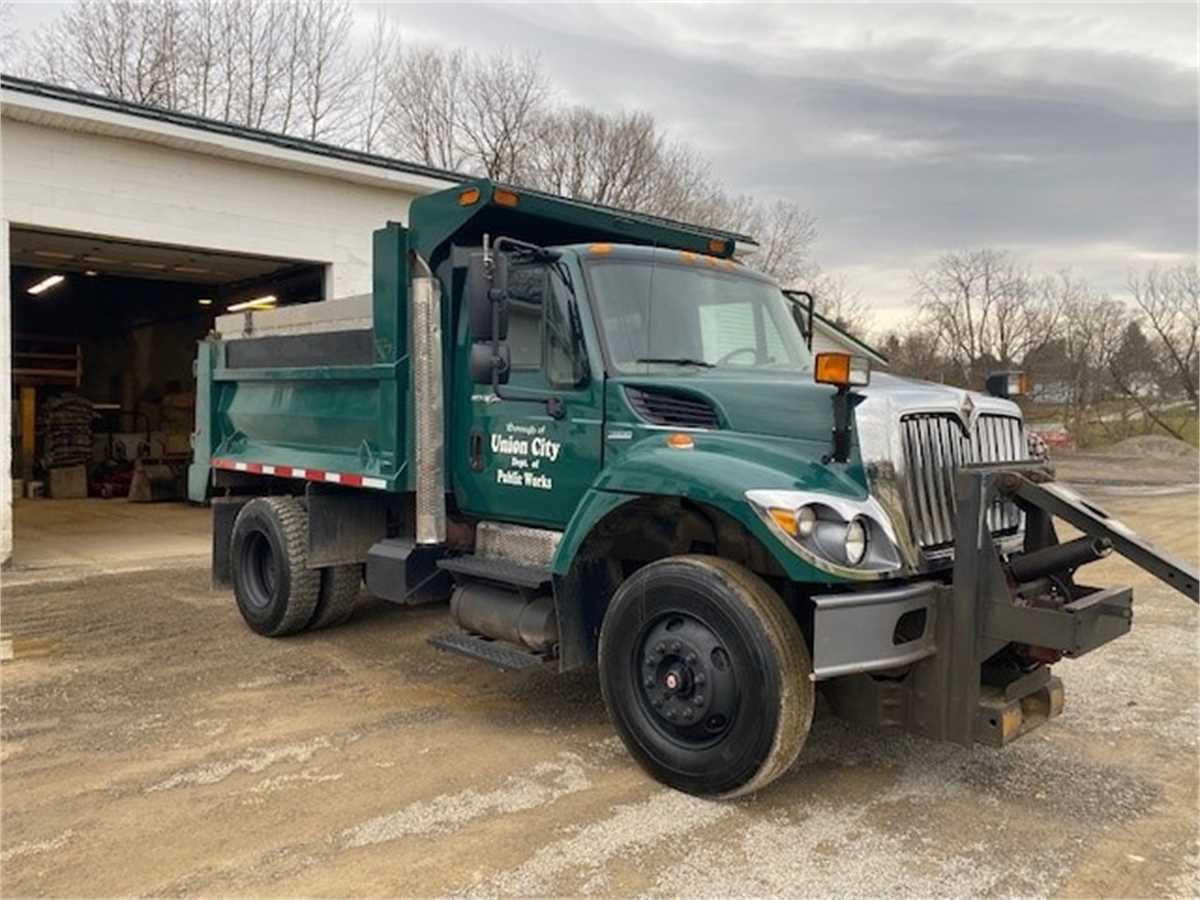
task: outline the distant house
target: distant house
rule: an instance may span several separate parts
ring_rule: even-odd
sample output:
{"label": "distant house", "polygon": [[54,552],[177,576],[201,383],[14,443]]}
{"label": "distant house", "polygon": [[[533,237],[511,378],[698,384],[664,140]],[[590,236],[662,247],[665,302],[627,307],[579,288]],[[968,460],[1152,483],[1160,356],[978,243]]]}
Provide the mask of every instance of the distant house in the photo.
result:
{"label": "distant house", "polygon": [[813,317],[813,331],[812,350],[814,354],[824,352],[842,352],[868,357],[873,367],[887,368],[889,364],[888,358],[861,340],[841,328],[814,310]]}

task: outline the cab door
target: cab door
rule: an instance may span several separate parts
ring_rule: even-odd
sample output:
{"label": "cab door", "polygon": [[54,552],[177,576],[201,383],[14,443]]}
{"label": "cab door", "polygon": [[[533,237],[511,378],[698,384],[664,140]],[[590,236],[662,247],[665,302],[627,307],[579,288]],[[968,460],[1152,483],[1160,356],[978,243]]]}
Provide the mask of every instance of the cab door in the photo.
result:
{"label": "cab door", "polygon": [[508,280],[509,311],[508,341],[511,357],[510,382],[495,393],[489,385],[472,384],[468,364],[470,341],[464,314],[456,347],[454,428],[451,447],[454,496],[461,511],[480,518],[563,529],[601,466],[602,392],[598,378],[593,375],[581,329],[574,287],[579,281],[562,262],[529,262],[511,265]]}

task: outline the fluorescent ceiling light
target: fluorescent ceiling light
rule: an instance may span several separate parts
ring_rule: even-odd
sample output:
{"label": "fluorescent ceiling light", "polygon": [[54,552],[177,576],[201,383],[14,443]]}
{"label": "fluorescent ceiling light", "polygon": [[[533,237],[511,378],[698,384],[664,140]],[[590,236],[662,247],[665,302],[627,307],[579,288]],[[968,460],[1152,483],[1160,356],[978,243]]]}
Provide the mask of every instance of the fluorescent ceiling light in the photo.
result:
{"label": "fluorescent ceiling light", "polygon": [[98,271],[91,269],[86,269],[84,275],[90,277],[94,277],[98,275]]}
{"label": "fluorescent ceiling light", "polygon": [[274,307],[276,303],[276,299],[275,295],[268,295],[261,297],[246,301],[232,305],[227,308],[227,312],[237,312],[250,309],[269,309]]}
{"label": "fluorescent ceiling light", "polygon": [[84,261],[101,264],[119,264],[120,261],[116,259],[88,255],[83,257]]}
{"label": "fluorescent ceiling light", "polygon": [[45,291],[61,283],[66,279],[62,274],[56,274],[48,277],[28,288],[27,293],[34,295],[39,295]]}
{"label": "fluorescent ceiling light", "polygon": [[35,250],[33,254],[40,257],[65,260],[74,259],[74,254],[55,251],[39,250]]}
{"label": "fluorescent ceiling light", "polygon": [[164,270],[167,268],[165,264],[160,263],[148,262],[134,261],[130,263],[131,267],[153,270]]}
{"label": "fluorescent ceiling light", "polygon": [[174,267],[174,271],[182,273],[195,274],[205,274],[209,272],[209,269],[205,268],[189,266],[178,265]]}
{"label": "fluorescent ceiling light", "polygon": [[202,306],[210,306],[213,304],[213,300],[210,298],[198,298],[198,304]]}

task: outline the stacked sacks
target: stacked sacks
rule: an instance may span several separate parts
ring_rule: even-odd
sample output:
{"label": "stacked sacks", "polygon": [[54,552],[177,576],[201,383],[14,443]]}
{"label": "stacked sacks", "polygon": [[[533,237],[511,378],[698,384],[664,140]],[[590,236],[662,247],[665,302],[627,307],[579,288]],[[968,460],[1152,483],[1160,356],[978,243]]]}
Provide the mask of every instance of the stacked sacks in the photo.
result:
{"label": "stacked sacks", "polygon": [[76,465],[85,465],[90,462],[92,451],[92,423],[94,413],[91,402],[77,394],[65,393],[44,401],[40,413],[40,431],[43,437],[42,463],[46,469]]}

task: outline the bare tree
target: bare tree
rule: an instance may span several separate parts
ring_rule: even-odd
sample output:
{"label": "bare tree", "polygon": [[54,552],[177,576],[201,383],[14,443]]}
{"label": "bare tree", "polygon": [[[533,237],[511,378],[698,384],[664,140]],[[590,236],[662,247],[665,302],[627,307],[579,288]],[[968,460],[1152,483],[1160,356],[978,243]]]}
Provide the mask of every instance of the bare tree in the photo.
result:
{"label": "bare tree", "polygon": [[1170,373],[1168,378],[1169,386],[1182,393],[1194,405],[1198,399],[1198,382],[1200,374],[1200,271],[1194,263],[1168,269],[1152,268],[1140,275],[1130,276],[1128,289],[1134,303],[1140,311],[1148,329],[1153,333],[1165,371]]}
{"label": "bare tree", "polygon": [[388,73],[398,66],[402,46],[399,29],[383,7],[378,7],[373,25],[371,38],[360,68],[359,99],[359,119],[356,125],[358,145],[367,152],[375,152],[382,146],[384,129],[388,119],[394,112],[388,87]]}
{"label": "bare tree", "polygon": [[131,0],[78,0],[34,37],[33,57],[39,61],[34,74],[48,80],[148,105],[168,106],[177,94],[168,81],[176,71],[172,61],[178,54],[178,31],[174,26],[181,12],[176,0],[151,0],[142,4]]}
{"label": "bare tree", "polygon": [[521,167],[521,178],[540,188],[574,198],[629,209],[646,207],[652,197],[659,168],[664,162],[664,138],[653,117],[646,112],[623,112],[608,114],[578,106],[545,113],[537,124],[536,141],[527,164]]}
{"label": "bare tree", "polygon": [[1052,337],[1059,313],[1055,305],[1055,293],[1036,281],[1029,270],[1008,253],[991,249],[945,254],[930,269],[914,273],[915,297],[922,315],[937,331],[944,351],[970,383],[979,383],[988,365],[1013,366]]}
{"label": "bare tree", "polygon": [[535,142],[535,124],[544,112],[550,95],[549,81],[536,55],[499,51],[487,56],[472,56],[463,81],[464,93],[458,112],[457,130],[469,159],[490,178],[509,181],[515,180],[521,170],[525,156]]}
{"label": "bare tree", "polygon": [[351,46],[354,11],[348,0],[306,0],[296,7],[302,17],[305,40],[298,61],[302,75],[301,94],[306,118],[303,135],[312,140],[333,138],[346,130],[353,112],[361,65]]}
{"label": "bare tree", "polygon": [[402,48],[386,82],[389,117],[381,124],[380,137],[390,151],[424,164],[454,171],[466,168],[467,155],[460,145],[458,134],[460,107],[468,59],[464,50],[443,50],[430,47],[412,46]]}
{"label": "bare tree", "polygon": [[816,218],[793,200],[781,198],[765,201],[743,195],[726,201],[712,219],[700,219],[704,223],[751,235],[758,241],[758,246],[748,253],[750,262],[758,269],[773,277],[784,287],[803,288],[812,284],[820,272],[811,255],[811,247],[817,236]]}
{"label": "bare tree", "polygon": [[822,273],[813,281],[811,290],[814,296],[817,310],[826,318],[843,330],[860,338],[865,337],[868,331],[870,310],[860,291],[850,286],[844,275],[837,275],[830,273]]}
{"label": "bare tree", "polygon": [[939,349],[940,342],[937,333],[925,324],[918,323],[909,329],[888,335],[883,344],[883,352],[888,357],[890,370],[896,374],[940,382],[953,381],[953,368]]}

